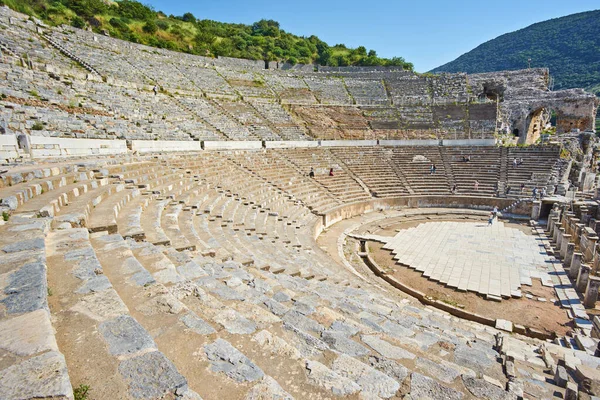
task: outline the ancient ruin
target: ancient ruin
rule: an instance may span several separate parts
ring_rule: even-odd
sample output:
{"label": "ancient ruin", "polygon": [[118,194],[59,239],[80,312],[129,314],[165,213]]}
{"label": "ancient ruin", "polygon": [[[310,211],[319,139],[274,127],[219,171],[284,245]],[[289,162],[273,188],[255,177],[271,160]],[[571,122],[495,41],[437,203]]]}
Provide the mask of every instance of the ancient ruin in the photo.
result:
{"label": "ancient ruin", "polygon": [[228,58],[211,59],[138,45],[70,27],[51,27],[0,6],[0,209],[0,399],[319,399],[332,398],[481,399],[590,398],[600,395],[600,320],[597,316],[600,216],[597,186],[596,97],[579,90],[550,91],[548,70],[534,69],[494,73],[428,75],[382,68],[293,66]]}

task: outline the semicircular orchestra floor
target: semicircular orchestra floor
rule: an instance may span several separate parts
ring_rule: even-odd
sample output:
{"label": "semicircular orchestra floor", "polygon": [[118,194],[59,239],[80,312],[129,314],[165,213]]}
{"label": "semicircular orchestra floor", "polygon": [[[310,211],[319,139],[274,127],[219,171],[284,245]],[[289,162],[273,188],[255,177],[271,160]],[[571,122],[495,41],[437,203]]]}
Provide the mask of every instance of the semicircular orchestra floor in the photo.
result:
{"label": "semicircular orchestra floor", "polygon": [[551,260],[536,237],[527,235],[520,230],[506,226],[503,222],[497,221],[490,225],[486,222],[428,222],[400,231],[386,242],[382,249],[390,250],[398,263],[422,273],[424,277],[458,290],[467,290],[497,299],[522,296],[521,285],[531,285],[532,278],[540,279],[544,286],[554,286],[547,267]]}

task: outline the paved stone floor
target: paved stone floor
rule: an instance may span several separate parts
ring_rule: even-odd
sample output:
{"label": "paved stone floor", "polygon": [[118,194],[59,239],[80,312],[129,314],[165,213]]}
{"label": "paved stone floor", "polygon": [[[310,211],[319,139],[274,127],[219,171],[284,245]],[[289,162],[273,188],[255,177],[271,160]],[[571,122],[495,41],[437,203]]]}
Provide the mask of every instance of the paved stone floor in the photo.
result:
{"label": "paved stone floor", "polygon": [[544,286],[553,286],[552,280],[548,272],[549,258],[537,236],[530,236],[517,229],[507,227],[501,222],[495,221],[491,227],[485,222],[429,222],[401,231],[384,245],[384,249],[391,250],[397,262],[423,273],[425,277],[459,290],[470,291],[498,297],[520,296],[520,285],[532,285],[532,278],[540,279]]}

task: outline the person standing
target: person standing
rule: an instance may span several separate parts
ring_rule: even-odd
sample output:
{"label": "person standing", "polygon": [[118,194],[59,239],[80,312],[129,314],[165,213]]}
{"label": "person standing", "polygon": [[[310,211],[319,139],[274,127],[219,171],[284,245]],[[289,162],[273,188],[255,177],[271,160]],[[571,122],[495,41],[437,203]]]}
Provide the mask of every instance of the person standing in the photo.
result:
{"label": "person standing", "polygon": [[315,175],[313,167],[312,166],[309,173],[309,177],[311,178],[314,178]]}
{"label": "person standing", "polygon": [[474,190],[477,192],[479,188],[479,183],[476,179],[474,182]]}

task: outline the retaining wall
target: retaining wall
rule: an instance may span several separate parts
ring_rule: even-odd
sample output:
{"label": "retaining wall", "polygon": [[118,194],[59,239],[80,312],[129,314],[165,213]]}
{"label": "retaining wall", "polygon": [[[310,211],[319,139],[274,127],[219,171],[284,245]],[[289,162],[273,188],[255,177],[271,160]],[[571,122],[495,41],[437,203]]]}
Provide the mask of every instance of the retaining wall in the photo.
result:
{"label": "retaining wall", "polygon": [[172,152],[183,151],[198,151],[202,150],[201,146],[201,142],[197,141],[162,141],[140,140],[133,140],[131,143],[131,149],[140,153],[153,152],[174,151]]}
{"label": "retaining wall", "polygon": [[17,139],[15,135],[0,135],[0,159],[4,160],[17,158],[19,156],[18,149],[18,144]]}
{"label": "retaining wall", "polygon": [[77,139],[35,136],[28,136],[27,139],[32,158],[59,157],[97,155],[109,155],[124,154],[128,152],[127,146],[125,140],[98,139]]}
{"label": "retaining wall", "polygon": [[399,207],[410,208],[453,208],[474,209],[487,211],[491,211],[496,205],[500,210],[512,204],[515,199],[509,199],[486,197],[456,196],[406,196],[381,199],[374,199],[362,202],[352,203],[339,206],[321,215],[322,219],[313,229],[314,238],[321,234],[323,230],[342,220],[350,218],[366,213]]}
{"label": "retaining wall", "polygon": [[259,149],[263,147],[263,142],[259,141],[203,141],[203,148],[206,150],[246,150]]}

